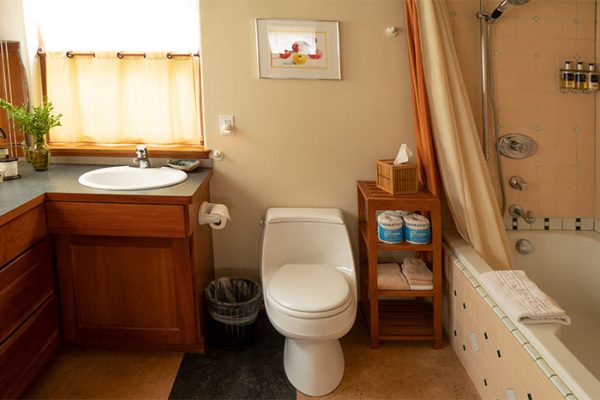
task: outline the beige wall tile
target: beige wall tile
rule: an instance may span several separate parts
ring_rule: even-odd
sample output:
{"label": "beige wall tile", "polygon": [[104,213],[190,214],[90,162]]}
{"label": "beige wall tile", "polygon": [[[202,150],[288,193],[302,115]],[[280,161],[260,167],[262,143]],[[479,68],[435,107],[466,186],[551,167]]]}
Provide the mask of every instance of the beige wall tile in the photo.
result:
{"label": "beige wall tile", "polygon": [[[527,201],[539,216],[556,217],[567,211],[570,216],[592,217],[600,218],[600,199],[594,203],[595,186],[600,187],[600,166],[595,167],[596,128],[595,119],[596,107],[595,96],[577,93],[560,94],[557,89],[558,81],[558,69],[563,66],[565,60],[592,62],[597,51],[595,19],[596,6],[593,0],[532,0],[529,4],[519,7],[512,7],[493,25],[493,47],[494,77],[497,97],[496,104],[500,133],[521,132],[534,138],[539,144],[538,154],[530,160],[539,163],[535,170],[529,169],[525,172],[526,160],[514,161],[502,158],[507,178],[514,174],[522,175],[533,189],[526,193],[511,193],[506,181],[502,183],[507,187],[507,197],[515,201]],[[471,35],[459,38],[460,44],[457,48],[460,60],[465,57],[477,63],[473,55],[478,55],[478,38]],[[459,11],[464,12],[464,25],[458,29],[462,32],[474,23],[466,11],[469,7],[465,3],[453,7]],[[595,175],[597,180],[595,184],[589,185],[590,179]],[[495,1],[487,1],[490,9],[496,6]],[[475,11],[478,5],[474,3],[468,11]],[[574,185],[577,179],[576,186],[564,186],[567,182]]]}

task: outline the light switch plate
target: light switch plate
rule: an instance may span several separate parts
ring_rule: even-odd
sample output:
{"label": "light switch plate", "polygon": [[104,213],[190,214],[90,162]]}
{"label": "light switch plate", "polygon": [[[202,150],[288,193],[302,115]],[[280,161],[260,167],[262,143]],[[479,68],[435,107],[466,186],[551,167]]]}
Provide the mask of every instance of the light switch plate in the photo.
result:
{"label": "light switch plate", "polygon": [[235,129],[234,116],[232,115],[219,115],[219,131],[220,135],[228,135],[233,134],[235,133]]}

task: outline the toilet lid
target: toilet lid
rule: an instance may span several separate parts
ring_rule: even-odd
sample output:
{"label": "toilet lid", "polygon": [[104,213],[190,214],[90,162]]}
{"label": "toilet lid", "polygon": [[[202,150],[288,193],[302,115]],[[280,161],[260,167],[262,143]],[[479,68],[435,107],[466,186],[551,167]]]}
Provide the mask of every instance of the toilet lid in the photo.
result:
{"label": "toilet lid", "polygon": [[291,310],[306,312],[319,312],[337,308],[347,302],[351,294],[349,285],[341,272],[331,265],[319,264],[286,264],[276,271],[268,285],[269,296],[280,305]]}

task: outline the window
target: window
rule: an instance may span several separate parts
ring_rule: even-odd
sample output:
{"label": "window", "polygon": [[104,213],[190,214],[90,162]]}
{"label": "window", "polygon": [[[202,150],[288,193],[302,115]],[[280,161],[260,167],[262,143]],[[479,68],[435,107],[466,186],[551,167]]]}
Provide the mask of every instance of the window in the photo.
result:
{"label": "window", "polygon": [[160,145],[198,146],[202,144],[199,63],[198,55],[199,43],[198,0],[29,0],[39,29],[43,80],[47,96],[53,102],[55,110],[63,114],[62,126],[51,130],[49,143],[63,147],[75,147],[87,144],[127,144],[142,143]]}

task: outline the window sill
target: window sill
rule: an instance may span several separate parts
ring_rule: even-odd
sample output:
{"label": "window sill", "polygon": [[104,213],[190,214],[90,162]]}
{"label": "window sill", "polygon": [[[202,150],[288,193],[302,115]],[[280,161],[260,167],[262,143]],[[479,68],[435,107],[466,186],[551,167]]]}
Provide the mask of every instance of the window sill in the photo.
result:
{"label": "window sill", "polygon": [[[49,143],[52,155],[57,156],[99,157],[135,157],[135,145],[130,144],[126,145],[111,145],[91,144],[83,143],[79,144],[75,143]],[[168,146],[152,145],[148,145],[148,152],[150,157],[159,158],[177,158],[200,159],[208,159],[211,151],[203,146],[199,145],[172,145]]]}

